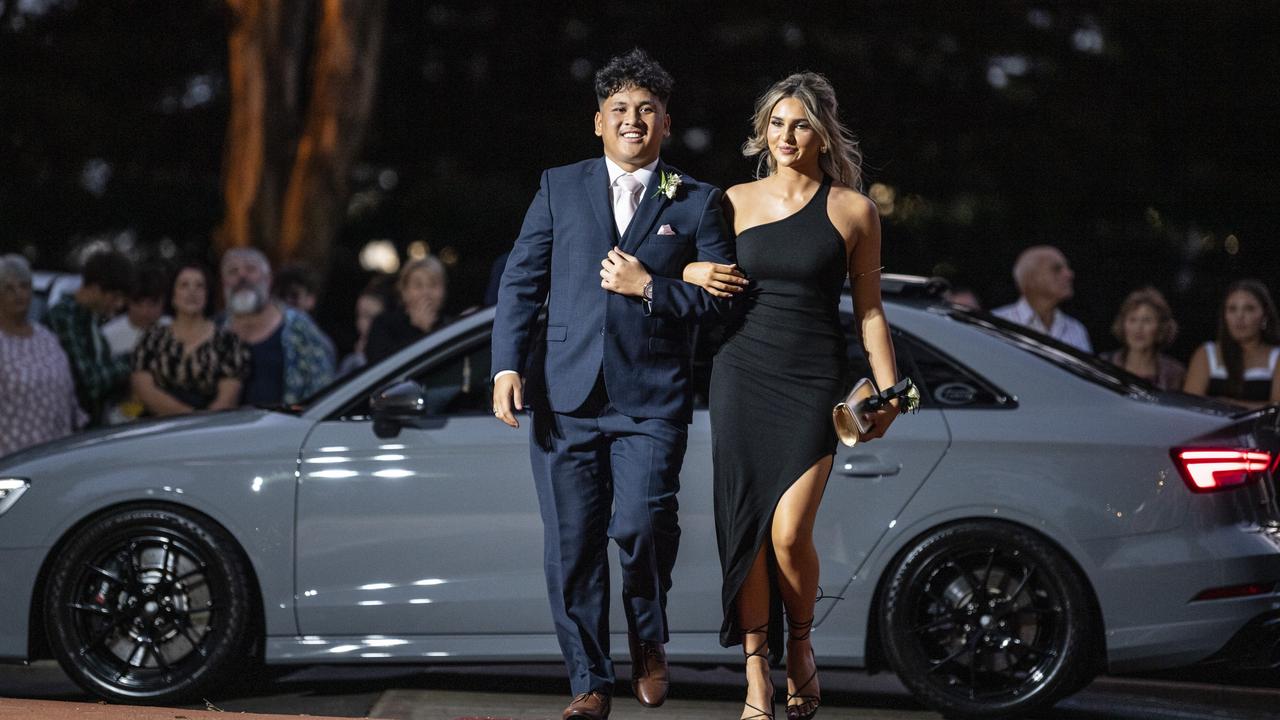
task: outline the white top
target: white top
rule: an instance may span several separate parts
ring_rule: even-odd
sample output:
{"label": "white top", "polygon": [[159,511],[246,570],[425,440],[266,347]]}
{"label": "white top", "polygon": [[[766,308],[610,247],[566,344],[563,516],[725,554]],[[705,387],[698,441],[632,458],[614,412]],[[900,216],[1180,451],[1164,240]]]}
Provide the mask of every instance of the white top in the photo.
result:
{"label": "white top", "polygon": [[[112,356],[126,355],[131,354],[138,341],[145,332],[147,328],[138,328],[131,323],[127,312],[122,312],[102,325],[100,329],[103,337],[107,342]],[[171,319],[167,316],[162,316],[157,322],[163,325],[168,325]]]}
{"label": "white top", "polygon": [[[645,166],[630,173],[640,181],[647,191],[650,184],[658,161],[656,158],[654,161]],[[616,191],[616,183],[619,177],[628,172],[615,163],[606,156],[605,162],[609,175],[609,186]]]}
{"label": "white top", "polygon": [[1050,326],[1046,327],[1024,296],[1015,303],[994,309],[992,314],[1003,319],[1022,325],[1091,354],[1093,350],[1086,328],[1078,320],[1056,309]]}
{"label": "white top", "polygon": [[[1267,367],[1252,367],[1244,369],[1243,380],[1257,380],[1270,381],[1274,375],[1277,364],[1280,360],[1280,347],[1274,347],[1269,355]],[[1209,365],[1209,376],[1213,379],[1226,379],[1229,375],[1223,363],[1215,342],[1209,341],[1204,344]]]}

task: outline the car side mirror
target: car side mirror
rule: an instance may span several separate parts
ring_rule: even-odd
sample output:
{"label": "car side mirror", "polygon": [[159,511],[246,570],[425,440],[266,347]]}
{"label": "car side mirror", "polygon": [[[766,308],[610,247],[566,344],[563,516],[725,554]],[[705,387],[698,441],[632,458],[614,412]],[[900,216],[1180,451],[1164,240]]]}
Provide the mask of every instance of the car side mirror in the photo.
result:
{"label": "car side mirror", "polygon": [[370,400],[370,414],[373,419],[375,435],[381,438],[395,438],[403,427],[423,429],[439,426],[440,422],[431,418],[429,414],[426,393],[422,386],[416,382],[405,380],[380,389],[373,394]]}

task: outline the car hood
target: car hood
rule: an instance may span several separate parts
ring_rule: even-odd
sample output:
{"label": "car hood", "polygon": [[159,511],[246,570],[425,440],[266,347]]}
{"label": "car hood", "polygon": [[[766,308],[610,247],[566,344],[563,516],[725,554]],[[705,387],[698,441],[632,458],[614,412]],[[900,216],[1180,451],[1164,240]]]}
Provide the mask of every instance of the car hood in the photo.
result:
{"label": "car hood", "polygon": [[0,458],[0,473],[8,473],[12,468],[97,447],[106,444],[129,443],[142,438],[150,438],[160,434],[183,433],[197,431],[226,429],[260,422],[264,416],[274,414],[267,409],[245,409],[140,420],[122,425],[96,429],[30,447]]}

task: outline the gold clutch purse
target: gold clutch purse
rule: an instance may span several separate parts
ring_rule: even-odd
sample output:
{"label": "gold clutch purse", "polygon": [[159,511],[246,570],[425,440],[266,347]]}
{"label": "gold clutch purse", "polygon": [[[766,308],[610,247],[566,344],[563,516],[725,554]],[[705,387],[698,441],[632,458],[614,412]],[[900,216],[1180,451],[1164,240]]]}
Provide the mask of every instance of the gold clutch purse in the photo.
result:
{"label": "gold clutch purse", "polygon": [[835,405],[832,412],[834,428],[838,438],[846,446],[855,446],[864,434],[871,429],[870,416],[895,398],[899,399],[904,411],[913,412],[918,408],[920,395],[910,378],[905,378],[891,388],[885,391],[879,391],[872,380],[863,377],[855,383],[853,387],[843,400]]}

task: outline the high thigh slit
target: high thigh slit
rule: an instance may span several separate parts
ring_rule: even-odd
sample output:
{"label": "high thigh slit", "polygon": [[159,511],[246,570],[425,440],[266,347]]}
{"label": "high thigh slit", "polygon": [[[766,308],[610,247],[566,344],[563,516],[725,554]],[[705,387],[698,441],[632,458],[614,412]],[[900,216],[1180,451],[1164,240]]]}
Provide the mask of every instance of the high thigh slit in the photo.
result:
{"label": "high thigh slit", "polygon": [[836,441],[830,410],[846,388],[847,362],[844,332],[839,321],[838,305],[847,270],[844,241],[829,219],[826,208],[830,182],[826,178],[804,208],[789,217],[745,230],[737,238],[738,263],[750,282],[713,364],[710,390],[717,541],[723,573],[721,644],[727,648],[742,641],[735,600],[757,554],[763,549],[769,553],[770,613],[769,640],[773,655],[782,647],[781,604],[771,534],[773,518],[781,498],[813,466],[834,453]]}

